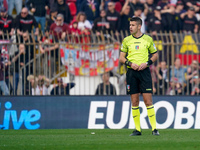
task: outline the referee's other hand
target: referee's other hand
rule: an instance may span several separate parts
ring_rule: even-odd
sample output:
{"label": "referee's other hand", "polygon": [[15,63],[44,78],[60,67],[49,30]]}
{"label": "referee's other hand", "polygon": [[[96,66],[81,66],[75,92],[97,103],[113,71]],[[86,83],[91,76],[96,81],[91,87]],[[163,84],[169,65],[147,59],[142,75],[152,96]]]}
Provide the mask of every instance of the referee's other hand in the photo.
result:
{"label": "referee's other hand", "polygon": [[144,70],[147,66],[147,64],[145,63],[143,63],[139,66],[138,71]]}
{"label": "referee's other hand", "polygon": [[131,66],[132,69],[137,70],[139,69],[139,65],[132,63]]}

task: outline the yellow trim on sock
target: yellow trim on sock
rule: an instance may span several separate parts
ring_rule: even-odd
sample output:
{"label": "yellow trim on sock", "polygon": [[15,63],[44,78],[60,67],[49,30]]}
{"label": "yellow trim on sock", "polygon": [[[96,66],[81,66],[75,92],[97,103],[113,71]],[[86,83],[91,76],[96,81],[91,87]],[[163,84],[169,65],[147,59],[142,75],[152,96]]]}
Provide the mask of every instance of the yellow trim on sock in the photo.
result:
{"label": "yellow trim on sock", "polygon": [[155,108],[154,107],[154,105],[150,105],[152,106],[148,106],[147,109]]}

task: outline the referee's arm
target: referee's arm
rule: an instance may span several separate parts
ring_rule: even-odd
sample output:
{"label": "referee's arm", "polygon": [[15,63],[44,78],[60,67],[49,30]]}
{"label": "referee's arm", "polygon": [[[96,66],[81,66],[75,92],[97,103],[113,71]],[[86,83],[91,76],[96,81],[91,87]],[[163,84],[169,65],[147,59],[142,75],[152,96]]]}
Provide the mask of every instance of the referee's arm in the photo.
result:
{"label": "referee's arm", "polygon": [[124,52],[120,52],[120,58],[119,59],[121,63],[125,64],[126,60],[127,61],[126,57],[126,53]]}
{"label": "referee's arm", "polygon": [[146,62],[141,64],[138,69],[138,71],[143,70],[152,64],[156,61],[158,57],[158,53],[156,52],[157,53],[153,53],[152,56],[149,61]]}
{"label": "referee's arm", "polygon": [[140,67],[136,64],[132,63],[126,59],[126,53],[121,51],[120,54],[119,61],[127,66],[131,67],[132,69],[136,70]]}
{"label": "referee's arm", "polygon": [[158,58],[158,52],[155,53],[151,55],[153,56],[149,59],[152,60],[153,64]]}

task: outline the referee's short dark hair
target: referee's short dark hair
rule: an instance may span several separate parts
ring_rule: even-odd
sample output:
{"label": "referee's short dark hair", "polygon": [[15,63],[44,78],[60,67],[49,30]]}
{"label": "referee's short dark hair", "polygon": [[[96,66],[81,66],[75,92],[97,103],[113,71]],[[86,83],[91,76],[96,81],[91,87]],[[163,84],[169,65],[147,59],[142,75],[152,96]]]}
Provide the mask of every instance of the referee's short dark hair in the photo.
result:
{"label": "referee's short dark hair", "polygon": [[138,17],[133,17],[129,20],[132,21],[134,21],[141,25],[142,25],[142,19]]}

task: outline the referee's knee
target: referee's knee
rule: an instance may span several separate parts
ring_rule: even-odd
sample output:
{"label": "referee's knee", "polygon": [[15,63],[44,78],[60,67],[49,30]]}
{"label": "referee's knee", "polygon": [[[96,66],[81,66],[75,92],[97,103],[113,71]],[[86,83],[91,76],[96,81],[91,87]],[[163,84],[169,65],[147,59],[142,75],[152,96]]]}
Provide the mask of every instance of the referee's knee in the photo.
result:
{"label": "referee's knee", "polygon": [[132,106],[139,106],[139,100],[132,100]]}
{"label": "referee's knee", "polygon": [[154,105],[152,103],[148,103],[144,105],[146,105],[146,107],[148,107]]}

